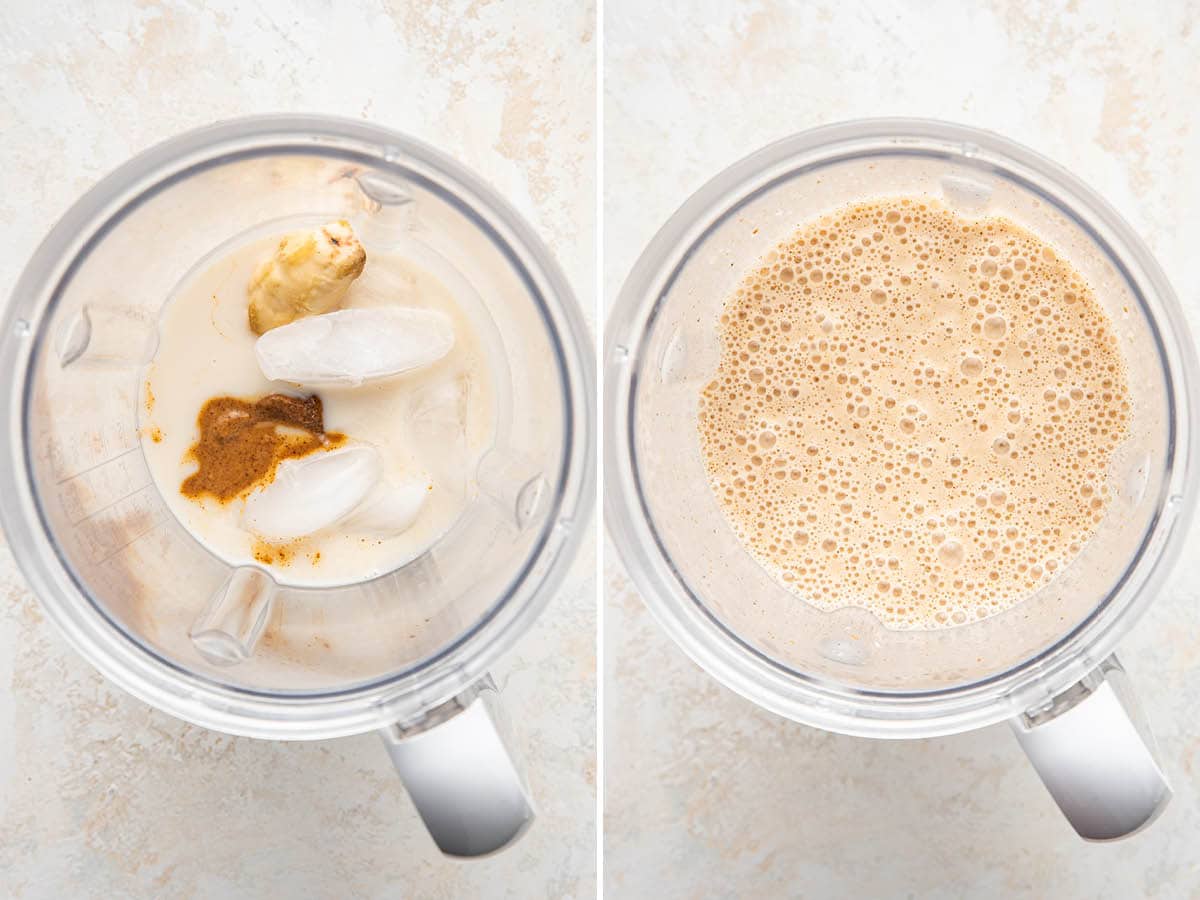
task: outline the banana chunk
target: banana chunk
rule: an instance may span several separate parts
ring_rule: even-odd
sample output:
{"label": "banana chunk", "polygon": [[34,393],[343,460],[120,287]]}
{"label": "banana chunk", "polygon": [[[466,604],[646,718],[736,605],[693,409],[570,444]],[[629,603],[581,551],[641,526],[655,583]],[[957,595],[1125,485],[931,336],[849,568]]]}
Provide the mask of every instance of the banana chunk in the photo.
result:
{"label": "banana chunk", "polygon": [[292,232],[282,238],[273,255],[258,267],[248,285],[249,303],[248,316],[250,328],[259,335],[303,316],[327,313],[339,307],[350,285],[362,273],[366,258],[365,250],[347,221],[339,220],[315,229]]}

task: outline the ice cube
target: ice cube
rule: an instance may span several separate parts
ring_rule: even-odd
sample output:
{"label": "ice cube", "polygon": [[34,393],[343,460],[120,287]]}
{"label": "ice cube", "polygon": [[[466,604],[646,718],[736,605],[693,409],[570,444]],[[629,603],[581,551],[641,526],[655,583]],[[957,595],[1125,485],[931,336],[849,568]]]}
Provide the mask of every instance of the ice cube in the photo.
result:
{"label": "ice cube", "polygon": [[414,523],[433,488],[430,478],[413,476],[395,484],[381,484],[341,523],[346,529],[378,537],[392,536],[407,530]]}
{"label": "ice cube", "polygon": [[285,461],[279,464],[274,481],[248,496],[241,517],[242,527],[268,540],[289,540],[315,533],[338,522],[355,509],[380,481],[383,466],[379,452],[371,446],[355,445]]}
{"label": "ice cube", "polygon": [[452,376],[429,380],[413,393],[409,405],[409,414],[413,428],[422,432],[448,432],[459,433],[465,429],[471,386],[469,375],[457,374]]}
{"label": "ice cube", "polygon": [[438,311],[406,307],[381,307],[362,309],[350,309],[300,319],[267,332],[256,341],[255,349],[260,369],[267,378],[305,385],[355,385],[392,376],[431,364],[446,355],[454,344],[454,332],[450,318]]}
{"label": "ice cube", "polygon": [[413,393],[407,409],[407,420],[412,438],[421,446],[436,448],[436,453],[427,453],[423,460],[433,481],[439,489],[453,496],[462,492],[465,481],[474,467],[468,445],[466,431],[471,383],[466,375],[458,375],[453,377],[434,376]]}
{"label": "ice cube", "polygon": [[413,269],[406,266],[388,265],[385,261],[379,264],[366,267],[361,278],[354,283],[353,308],[371,308],[420,305],[420,292]]}

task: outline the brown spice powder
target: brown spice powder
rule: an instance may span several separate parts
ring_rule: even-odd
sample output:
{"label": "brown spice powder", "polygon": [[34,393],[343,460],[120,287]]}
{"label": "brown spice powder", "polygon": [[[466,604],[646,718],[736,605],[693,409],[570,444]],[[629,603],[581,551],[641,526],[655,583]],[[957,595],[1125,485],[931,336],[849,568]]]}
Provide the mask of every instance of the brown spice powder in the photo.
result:
{"label": "brown spice powder", "polygon": [[273,481],[279,462],[339,446],[347,440],[344,434],[324,431],[322,401],[315,395],[299,398],[276,393],[254,400],[225,396],[212,398],[203,405],[197,420],[201,437],[188,451],[188,458],[196,461],[199,468],[181,484],[181,493],[193,500],[209,495],[224,503],[244,495],[254,488]]}

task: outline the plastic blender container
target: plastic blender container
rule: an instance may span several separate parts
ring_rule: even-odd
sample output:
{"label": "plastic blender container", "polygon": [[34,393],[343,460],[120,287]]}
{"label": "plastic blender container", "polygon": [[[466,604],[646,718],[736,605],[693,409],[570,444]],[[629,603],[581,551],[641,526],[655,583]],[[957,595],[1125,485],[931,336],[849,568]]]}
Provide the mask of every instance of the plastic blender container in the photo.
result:
{"label": "plastic blender container", "polygon": [[[806,132],[767,147],[722,172],[688,200],[658,233],[633,268],[609,320],[605,352],[606,524],[635,584],[662,626],[698,664],[736,692],[781,715],[826,730],[877,738],[914,738],[955,733],[1007,720],[1056,801],[1082,837],[1100,840],[1123,836],[1148,823],[1167,802],[1170,792],[1113,649],[1155,597],[1181,546],[1196,500],[1198,383],[1194,348],[1171,288],[1146,248],[1108,205],[1067,172],[1028,150],[990,133],[933,121],[890,119],[844,123]],[[755,262],[807,221],[851,202],[889,195],[932,197],[965,217],[1004,215],[1048,241],[1084,274],[1113,322],[1128,369],[1133,409],[1130,436],[1119,449],[1109,474],[1115,497],[1097,533],[1072,563],[1044,588],[1003,614],[942,630],[891,630],[861,607],[823,612],[782,588],[740,545],[709,487],[696,427],[697,400],[719,363],[717,319],[725,299]]]}
{"label": "plastic blender container", "polygon": [[[0,423],[0,513],[14,556],[47,612],[77,649],[118,686],[169,713],[208,728],[261,738],[321,739],[378,729],[423,819],[443,853],[470,857],[499,849],[520,834],[533,816],[528,793],[498,724],[488,666],[530,627],[561,581],[586,527],[593,491],[593,367],[588,334],[565,278],[535,235],[512,209],[462,166],[419,142],[368,124],[321,117],[285,116],[240,120],[194,131],[146,151],[103,180],[72,207],[39,247],[18,282],[0,332]],[[230,238],[313,216],[350,219],[368,247],[393,247],[440,277],[472,317],[488,349],[497,403],[495,440],[479,462],[474,495],[452,529],[413,562],[372,581],[321,589],[287,587],[257,567],[233,568],[204,549],[171,515],[152,481],[138,439],[139,377],[156,350],[159,309],[192,267]],[[447,428],[446,418],[434,415],[412,427]]]}

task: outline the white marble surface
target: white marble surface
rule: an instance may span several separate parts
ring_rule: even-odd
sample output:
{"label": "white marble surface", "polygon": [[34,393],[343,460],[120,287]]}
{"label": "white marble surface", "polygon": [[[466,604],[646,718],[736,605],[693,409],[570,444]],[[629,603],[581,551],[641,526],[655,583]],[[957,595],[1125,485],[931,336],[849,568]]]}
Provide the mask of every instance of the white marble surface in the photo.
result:
{"label": "white marble surface", "polygon": [[[109,687],[45,622],[0,540],[0,897],[589,897],[595,895],[594,541],[588,538],[566,585],[539,623],[496,668],[542,815],[520,844],[498,857],[463,865],[437,854],[374,736],[308,744],[282,744],[227,737],[176,721]],[[429,141],[474,168],[520,208],[550,245],[590,310],[593,279],[594,120],[594,11],[588,3],[349,2],[91,3],[43,0],[0,7],[0,293],[6,293],[36,243],[79,194],[128,156],[177,132],[218,119],[269,111],[324,112],[374,121]]]}
{"label": "white marble surface", "polygon": [[[1155,607],[1122,645],[1121,655],[1138,684],[1177,794],[1164,816],[1145,833],[1115,845],[1084,845],[1062,819],[1004,726],[946,739],[883,743],[830,735],[772,716],[721,687],[685,658],[654,624],[609,551],[606,555],[606,897],[613,898],[811,897],[934,898],[983,897],[1200,897],[1200,671],[1200,534],[1192,534],[1190,552]],[[718,170],[775,138],[816,125],[862,116],[914,115],[944,118],[1000,131],[1068,166],[1109,199],[1150,243],[1184,301],[1192,328],[1200,335],[1200,269],[1195,265],[1200,226],[1200,135],[1193,113],[1200,90],[1200,5],[1172,0],[1150,4],[957,0],[707,3],[607,0],[605,32],[605,295],[610,303],[639,251],[675,208]]]}

